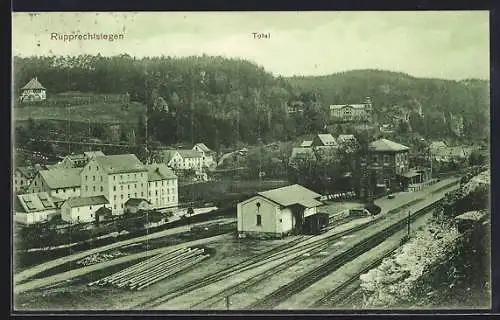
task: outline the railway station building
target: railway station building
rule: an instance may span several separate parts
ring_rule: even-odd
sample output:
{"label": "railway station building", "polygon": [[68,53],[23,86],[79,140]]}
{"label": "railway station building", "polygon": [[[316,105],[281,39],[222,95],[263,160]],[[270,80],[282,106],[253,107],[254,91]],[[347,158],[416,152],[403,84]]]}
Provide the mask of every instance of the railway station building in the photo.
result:
{"label": "railway station building", "polygon": [[237,208],[238,231],[239,237],[264,237],[279,238],[294,233],[302,233],[311,217],[318,214],[317,208],[323,204],[319,199],[321,195],[297,184],[257,193],[256,195],[242,202],[238,203]]}

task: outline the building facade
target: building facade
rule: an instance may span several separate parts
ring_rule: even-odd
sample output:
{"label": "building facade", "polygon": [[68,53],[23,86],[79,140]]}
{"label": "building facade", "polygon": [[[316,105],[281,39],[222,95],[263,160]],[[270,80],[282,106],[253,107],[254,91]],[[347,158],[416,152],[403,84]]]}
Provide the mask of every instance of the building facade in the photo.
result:
{"label": "building facade", "polygon": [[26,191],[31,183],[35,177],[37,173],[37,169],[30,167],[16,167],[14,171],[13,181],[14,191],[16,193],[22,193]]}
{"label": "building facade", "polygon": [[92,222],[96,220],[96,211],[103,207],[109,206],[108,200],[102,195],[100,196],[81,197],[75,198],[71,198],[64,202],[61,208],[61,218],[65,221],[71,223],[79,223]]}
{"label": "building facade", "polygon": [[203,143],[199,143],[195,144],[192,150],[196,151],[201,153],[202,157],[202,166],[208,167],[212,167],[216,164],[214,156],[215,152],[210,149]]}
{"label": "building facade", "polygon": [[73,154],[65,156],[58,165],[60,167],[65,168],[69,168],[84,167],[93,157],[100,156],[104,156],[105,154],[100,151],[88,151],[90,152],[85,152],[82,154]]}
{"label": "building facade", "polygon": [[385,139],[380,139],[369,144],[367,152],[361,153],[359,162],[362,175],[360,180],[359,193],[362,198],[366,198],[372,190],[375,194],[391,191],[398,191],[402,189],[402,176],[409,171],[409,152],[410,148],[395,142]]}
{"label": "building facade", "polygon": [[188,150],[181,149],[177,150],[164,150],[165,161],[167,165],[171,168],[175,170],[193,170],[196,172],[201,172],[204,164],[203,156],[201,152],[193,150]]}
{"label": "building facade", "polygon": [[147,197],[148,187],[148,170],[139,160],[135,155],[131,154],[120,155],[98,156],[91,159],[81,172],[81,193],[82,197],[86,197],[103,195],[108,199],[111,210],[114,215],[123,214],[125,202],[131,198],[143,198]]}
{"label": "building facade", "polygon": [[240,237],[253,236],[260,236],[281,237],[289,234],[295,231],[299,232],[302,228],[305,218],[317,214],[317,207],[323,204],[319,201],[320,195],[299,185],[293,185],[272,190],[261,192],[245,201],[238,203],[237,208],[238,232]]}
{"label": "building facade", "polygon": [[20,101],[22,102],[41,101],[46,100],[46,91],[45,87],[43,87],[36,77],[34,77],[24,86],[21,89]]}
{"label": "building facade", "polygon": [[148,172],[148,194],[147,198],[151,205],[151,208],[159,208],[174,207],[178,205],[178,180],[176,175],[164,164],[153,164],[147,166]]}
{"label": "building facade", "polygon": [[370,98],[365,98],[364,103],[360,104],[350,104],[330,105],[330,113],[331,119],[337,122],[364,122],[371,121],[372,117],[372,104]]}
{"label": "building facade", "polygon": [[80,177],[81,168],[55,168],[57,169],[45,170],[40,170],[30,184],[27,191],[30,193],[46,192],[53,198],[65,200],[74,197],[79,197],[81,192],[80,185],[81,184]]}
{"label": "building facade", "polygon": [[60,214],[58,210],[47,192],[41,192],[37,193],[33,193],[19,195],[14,198],[14,221],[23,224],[32,224],[44,222],[57,215]]}

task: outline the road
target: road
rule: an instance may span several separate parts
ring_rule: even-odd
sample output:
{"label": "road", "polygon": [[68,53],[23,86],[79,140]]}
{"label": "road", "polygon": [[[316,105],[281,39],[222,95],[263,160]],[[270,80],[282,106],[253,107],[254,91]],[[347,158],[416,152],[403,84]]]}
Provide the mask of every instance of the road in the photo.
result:
{"label": "road", "polygon": [[[165,230],[143,236],[114,243],[104,246],[73,254],[43,263],[27,269],[19,273],[14,275],[14,284],[18,283],[34,276],[42,272],[66,263],[84,258],[89,255],[121,247],[127,245],[145,241],[147,240],[159,238],[178,233],[189,231],[192,226],[206,224],[206,222],[200,222],[187,226],[183,226]],[[226,222],[231,222],[235,220],[225,218],[213,221]]]}

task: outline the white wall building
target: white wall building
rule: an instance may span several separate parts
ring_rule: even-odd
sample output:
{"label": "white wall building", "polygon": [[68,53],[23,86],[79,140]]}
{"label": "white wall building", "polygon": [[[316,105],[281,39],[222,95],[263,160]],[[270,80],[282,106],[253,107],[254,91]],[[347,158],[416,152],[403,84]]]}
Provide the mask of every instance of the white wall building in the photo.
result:
{"label": "white wall building", "polygon": [[14,213],[15,211],[14,220],[17,222],[24,224],[33,224],[48,221],[50,218],[59,214],[59,212],[54,203],[47,192],[41,192],[37,193],[17,195],[14,199]]}
{"label": "white wall building", "polygon": [[160,208],[173,207],[178,205],[178,181],[177,177],[167,165],[163,164],[153,164],[147,166],[148,172],[148,192],[147,199],[151,204],[151,208]]}
{"label": "white wall building", "polygon": [[62,220],[72,223],[77,223],[92,222],[96,220],[96,211],[102,207],[106,207],[109,205],[109,201],[102,195],[100,196],[81,197],[75,198],[71,198],[64,202],[61,208],[61,216]]}
{"label": "white wall building", "polygon": [[37,77],[33,77],[27,84],[21,88],[21,92],[20,99],[22,102],[29,101],[41,101],[46,100],[46,90],[37,79]]}
{"label": "white wall building", "polygon": [[198,143],[196,144],[195,144],[192,150],[200,152],[202,155],[202,166],[211,167],[217,164],[214,157],[215,153],[215,152],[210,149],[203,143]]}
{"label": "white wall building", "polygon": [[40,170],[28,187],[28,193],[47,192],[52,198],[65,200],[74,197],[80,196],[80,186],[81,182],[80,177],[81,168],[56,168],[58,169]]}
{"label": "white wall building", "polygon": [[135,155],[131,154],[120,155],[98,156],[91,159],[81,172],[81,193],[82,197],[86,197],[102,195],[108,199],[110,207],[114,215],[123,214],[125,202],[131,198],[146,198],[148,190],[148,170],[139,160]]}
{"label": "white wall building", "polygon": [[245,201],[238,203],[237,208],[238,232],[240,236],[267,235],[277,237],[281,237],[290,233],[295,229],[300,229],[304,219],[317,213],[317,207],[323,204],[318,199],[322,196],[299,185],[295,184],[290,186],[280,188],[259,193],[255,196]]}

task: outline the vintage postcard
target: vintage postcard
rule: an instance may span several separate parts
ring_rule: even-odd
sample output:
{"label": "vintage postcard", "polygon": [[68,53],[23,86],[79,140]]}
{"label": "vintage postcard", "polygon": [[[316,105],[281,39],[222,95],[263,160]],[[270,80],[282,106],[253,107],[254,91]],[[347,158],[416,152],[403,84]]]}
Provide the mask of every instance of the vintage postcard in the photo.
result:
{"label": "vintage postcard", "polygon": [[13,303],[15,311],[48,310],[327,310],[383,310],[484,309],[491,308],[490,171],[490,90],[489,15],[488,11],[318,12],[67,12],[13,13],[12,152]]}

